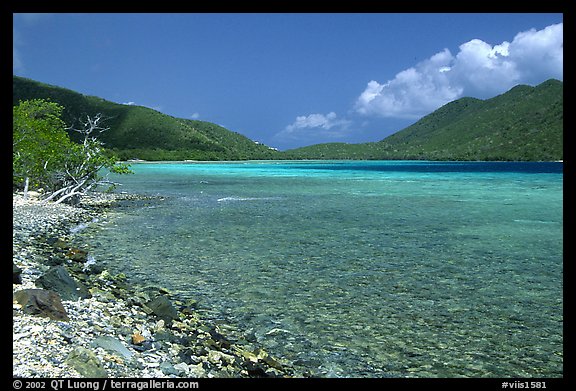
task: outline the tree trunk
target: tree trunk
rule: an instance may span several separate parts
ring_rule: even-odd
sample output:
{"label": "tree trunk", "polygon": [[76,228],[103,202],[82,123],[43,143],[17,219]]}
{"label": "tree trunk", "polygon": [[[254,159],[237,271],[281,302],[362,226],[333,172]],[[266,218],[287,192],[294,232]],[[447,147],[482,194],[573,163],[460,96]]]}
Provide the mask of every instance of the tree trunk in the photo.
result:
{"label": "tree trunk", "polygon": [[28,175],[25,179],[25,183],[23,196],[24,200],[27,200],[28,198],[29,179]]}

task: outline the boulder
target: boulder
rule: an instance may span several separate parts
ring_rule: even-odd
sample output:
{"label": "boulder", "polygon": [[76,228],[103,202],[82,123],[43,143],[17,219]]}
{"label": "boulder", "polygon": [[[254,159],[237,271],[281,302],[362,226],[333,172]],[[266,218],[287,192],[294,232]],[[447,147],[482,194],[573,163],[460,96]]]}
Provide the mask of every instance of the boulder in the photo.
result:
{"label": "boulder", "polygon": [[22,279],[21,277],[22,269],[13,263],[13,284],[22,284]]}
{"label": "boulder", "polygon": [[146,306],[151,309],[154,314],[158,317],[166,322],[167,324],[171,324],[172,321],[179,318],[178,312],[174,307],[172,303],[167,297],[163,296],[158,296],[150,301],[146,303]]}
{"label": "boulder", "polygon": [[69,320],[66,311],[63,306],[59,295],[53,291],[41,289],[24,289],[14,293],[13,298],[17,302],[22,306],[24,313],[46,317],[54,320],[65,321]]}
{"label": "boulder", "polygon": [[72,278],[64,266],[60,265],[51,268],[44,274],[35,281],[35,284],[43,288],[54,291],[60,294],[62,300],[70,300],[75,301],[82,298],[90,298],[91,294],[86,287],[80,282]]}
{"label": "boulder", "polygon": [[121,355],[123,358],[128,360],[132,358],[133,353],[124,346],[124,344],[117,339],[113,337],[109,336],[101,336],[94,339],[92,345],[96,347],[101,347],[108,351],[112,353]]}

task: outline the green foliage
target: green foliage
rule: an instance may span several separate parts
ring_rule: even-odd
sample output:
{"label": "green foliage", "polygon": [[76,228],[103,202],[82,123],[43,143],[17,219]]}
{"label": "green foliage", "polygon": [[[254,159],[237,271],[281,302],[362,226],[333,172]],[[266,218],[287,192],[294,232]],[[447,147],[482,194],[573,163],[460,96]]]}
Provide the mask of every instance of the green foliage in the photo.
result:
{"label": "green foliage", "polygon": [[30,178],[30,187],[36,188],[50,182],[52,172],[61,168],[68,157],[67,151],[73,149],[74,146],[65,130],[65,123],[60,119],[63,107],[55,103],[37,99],[29,101],[24,101],[13,107],[13,185],[18,188],[23,187],[26,178]]}
{"label": "green foliage", "polygon": [[49,199],[57,198],[59,203],[71,197],[83,194],[87,190],[103,182],[103,178],[100,173],[103,168],[119,174],[131,172],[127,164],[116,164],[116,158],[102,149],[102,143],[90,135],[93,131],[103,129],[97,126],[101,118],[97,116],[95,121],[88,118],[82,129],[75,131],[83,137],[82,143],[73,142],[67,133],[65,123],[61,118],[63,107],[55,103],[39,99],[24,101],[13,107],[13,187],[18,188],[42,188]]}
{"label": "green foliage", "polygon": [[503,94],[484,101],[472,98],[462,98],[447,104],[408,127],[376,143],[354,144],[322,144],[286,151],[286,158],[342,159],[459,160],[503,160],[526,161],[547,161],[563,159],[563,83],[557,80],[549,80],[535,87],[520,85]]}
{"label": "green foliage", "polygon": [[[20,100],[48,98],[67,108],[62,111],[62,119],[70,124],[87,115],[102,113],[111,129],[97,136],[99,140],[120,159],[165,160],[238,160],[261,159],[394,159],[449,160],[509,160],[530,161],[563,159],[563,82],[551,79],[535,87],[517,86],[506,93],[488,100],[463,98],[447,104],[408,127],[379,142],[359,144],[334,143],[317,145],[281,152],[255,142],[239,134],[209,122],[175,118],[145,107],[122,105],[91,96],[87,96],[65,89],[14,76],[13,81],[13,101],[16,106]],[[81,134],[69,131],[70,139],[81,142]]]}
{"label": "green foliage", "polygon": [[[110,130],[98,135],[98,139],[109,149],[114,151],[121,159],[166,160],[225,160],[270,159],[279,158],[280,153],[264,145],[256,143],[246,137],[209,122],[176,118],[146,107],[113,103],[97,97],[83,95],[70,90],[37,82],[32,80],[13,76],[13,104],[16,105],[19,100],[40,98],[49,99],[66,107],[62,117],[66,123],[72,123],[87,115],[92,116],[101,112],[106,119]],[[76,141],[80,141],[80,136],[70,131],[70,137]]]}

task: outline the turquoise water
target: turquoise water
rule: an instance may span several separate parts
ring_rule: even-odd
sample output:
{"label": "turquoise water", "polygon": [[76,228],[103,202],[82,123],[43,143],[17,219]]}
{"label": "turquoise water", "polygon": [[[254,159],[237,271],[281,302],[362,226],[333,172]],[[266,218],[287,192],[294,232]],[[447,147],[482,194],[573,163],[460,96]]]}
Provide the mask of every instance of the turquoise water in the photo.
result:
{"label": "turquoise water", "polygon": [[561,377],[563,369],[563,184],[562,163],[330,162],[241,162],[237,163],[157,163],[133,164],[134,175],[115,178],[124,184],[119,190],[165,196],[145,207],[122,210],[100,229],[92,243],[95,257],[136,280],[158,283],[185,297],[196,298],[211,317],[224,320],[247,332],[268,350],[317,376],[373,377]]}

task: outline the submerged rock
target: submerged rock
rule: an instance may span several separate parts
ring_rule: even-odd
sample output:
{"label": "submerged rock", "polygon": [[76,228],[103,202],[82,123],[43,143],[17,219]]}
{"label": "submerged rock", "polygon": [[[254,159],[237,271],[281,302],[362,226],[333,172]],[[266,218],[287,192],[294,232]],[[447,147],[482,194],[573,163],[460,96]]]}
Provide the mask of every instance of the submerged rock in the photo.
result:
{"label": "submerged rock", "polygon": [[163,320],[168,324],[175,320],[179,318],[178,311],[174,307],[171,301],[167,297],[163,296],[158,296],[150,301],[146,303],[146,306],[151,309],[154,314],[158,317]]}
{"label": "submerged rock", "polygon": [[88,254],[89,253],[85,250],[78,248],[69,248],[68,253],[67,251],[66,256],[70,259],[74,261],[81,262],[85,262],[87,258]]}
{"label": "submerged rock", "polygon": [[[280,370],[281,364],[261,351],[247,346],[245,337],[227,333],[230,329],[205,319],[198,311],[198,303],[192,299],[182,302],[166,288],[156,286],[136,287],[129,285],[125,274],[112,275],[89,254],[69,241],[67,225],[85,221],[85,213],[64,205],[54,206],[50,204],[36,208],[32,204],[21,210],[15,202],[14,262],[22,269],[22,285],[14,285],[14,311],[13,374],[23,377],[171,377],[253,377],[290,376],[290,371]],[[76,296],[84,285],[90,288],[85,298],[78,300]],[[21,289],[36,284],[46,289]],[[20,272],[14,267],[15,281]],[[242,350],[250,349],[242,354],[238,345],[242,343]],[[47,266],[55,266],[42,275]],[[33,218],[40,214],[47,219]],[[41,315],[32,318],[24,314]],[[66,310],[62,305],[61,300],[65,300]],[[57,320],[52,321],[39,316]]]}
{"label": "submerged rock", "polygon": [[69,320],[67,313],[63,306],[59,295],[53,291],[41,289],[24,289],[14,293],[13,297],[22,307],[22,309],[25,313],[35,315],[46,317],[55,320]]}

